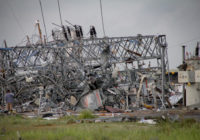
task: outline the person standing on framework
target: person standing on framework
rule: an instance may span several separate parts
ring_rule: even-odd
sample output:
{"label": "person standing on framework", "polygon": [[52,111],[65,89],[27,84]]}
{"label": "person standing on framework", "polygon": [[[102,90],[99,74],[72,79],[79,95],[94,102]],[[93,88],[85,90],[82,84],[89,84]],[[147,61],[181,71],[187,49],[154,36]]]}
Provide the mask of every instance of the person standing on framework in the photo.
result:
{"label": "person standing on framework", "polygon": [[12,109],[14,101],[14,95],[11,91],[10,93],[10,90],[7,90],[7,92],[5,96],[5,100],[8,113],[12,113]]}

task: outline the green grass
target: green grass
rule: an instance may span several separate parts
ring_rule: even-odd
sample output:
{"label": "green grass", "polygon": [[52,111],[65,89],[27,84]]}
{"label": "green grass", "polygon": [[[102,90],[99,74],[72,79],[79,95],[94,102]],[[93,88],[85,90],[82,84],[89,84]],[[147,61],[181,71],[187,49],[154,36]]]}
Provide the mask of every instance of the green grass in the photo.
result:
{"label": "green grass", "polygon": [[91,119],[96,118],[96,116],[92,114],[93,113],[89,110],[84,110],[79,114],[81,115],[77,118],[82,119]]}
{"label": "green grass", "polygon": [[25,119],[19,116],[0,116],[0,140],[18,140],[17,131],[18,131],[23,140],[29,140],[199,140],[200,136],[200,123],[193,120],[184,120],[180,122],[176,122],[172,123],[167,121],[165,122],[162,121],[156,125],[139,124],[132,122],[110,123],[83,123],[77,124],[74,120],[78,119],[75,117],[64,117],[58,120],[53,120],[49,121],[40,119]]}

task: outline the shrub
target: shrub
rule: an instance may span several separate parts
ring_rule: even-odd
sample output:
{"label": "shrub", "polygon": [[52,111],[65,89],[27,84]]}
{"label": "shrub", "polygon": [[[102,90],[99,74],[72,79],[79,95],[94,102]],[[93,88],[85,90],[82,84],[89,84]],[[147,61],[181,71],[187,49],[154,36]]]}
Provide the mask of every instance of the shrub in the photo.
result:
{"label": "shrub", "polygon": [[96,118],[96,116],[92,114],[93,113],[89,110],[83,110],[80,114],[79,119],[89,119]]}

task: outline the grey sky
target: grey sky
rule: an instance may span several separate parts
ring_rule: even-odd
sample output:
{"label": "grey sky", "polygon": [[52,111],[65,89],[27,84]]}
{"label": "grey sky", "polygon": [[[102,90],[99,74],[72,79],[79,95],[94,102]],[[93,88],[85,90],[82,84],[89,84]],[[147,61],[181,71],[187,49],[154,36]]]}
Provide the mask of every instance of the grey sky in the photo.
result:
{"label": "grey sky", "polygon": [[[187,46],[189,46],[186,50],[193,51],[197,41],[200,40],[200,0],[102,0],[106,34],[108,36],[134,36],[138,34],[167,34],[168,50],[170,68],[174,68],[181,63],[181,46],[185,41]],[[41,22],[42,32],[44,33],[39,4],[38,0],[0,0],[0,47],[3,47],[3,40],[6,39],[9,46],[14,46],[20,42],[24,37],[26,35],[30,35],[33,33],[35,22],[38,18]],[[95,25],[99,36],[102,37],[101,17],[100,16],[99,0],[60,0],[62,16],[64,18],[75,24],[83,25],[85,35],[88,31],[90,25]],[[55,27],[52,22],[59,24],[60,23],[57,5],[57,0],[42,0],[43,7],[48,34],[50,35],[51,29]]]}

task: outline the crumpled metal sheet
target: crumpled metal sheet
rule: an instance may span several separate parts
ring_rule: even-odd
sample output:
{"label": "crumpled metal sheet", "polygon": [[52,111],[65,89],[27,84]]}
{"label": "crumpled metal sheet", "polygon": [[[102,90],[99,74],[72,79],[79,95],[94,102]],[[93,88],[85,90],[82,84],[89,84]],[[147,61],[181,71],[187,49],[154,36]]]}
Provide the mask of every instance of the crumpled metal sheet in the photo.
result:
{"label": "crumpled metal sheet", "polygon": [[183,98],[183,94],[181,92],[180,94],[176,94],[171,96],[170,98],[169,96],[169,102],[172,104],[170,105],[175,105],[176,104]]}
{"label": "crumpled metal sheet", "polygon": [[100,90],[95,90],[91,92],[83,97],[82,98],[80,102],[82,108],[86,108],[92,110],[98,109],[99,107],[103,106],[102,101],[101,95],[100,94]]}

